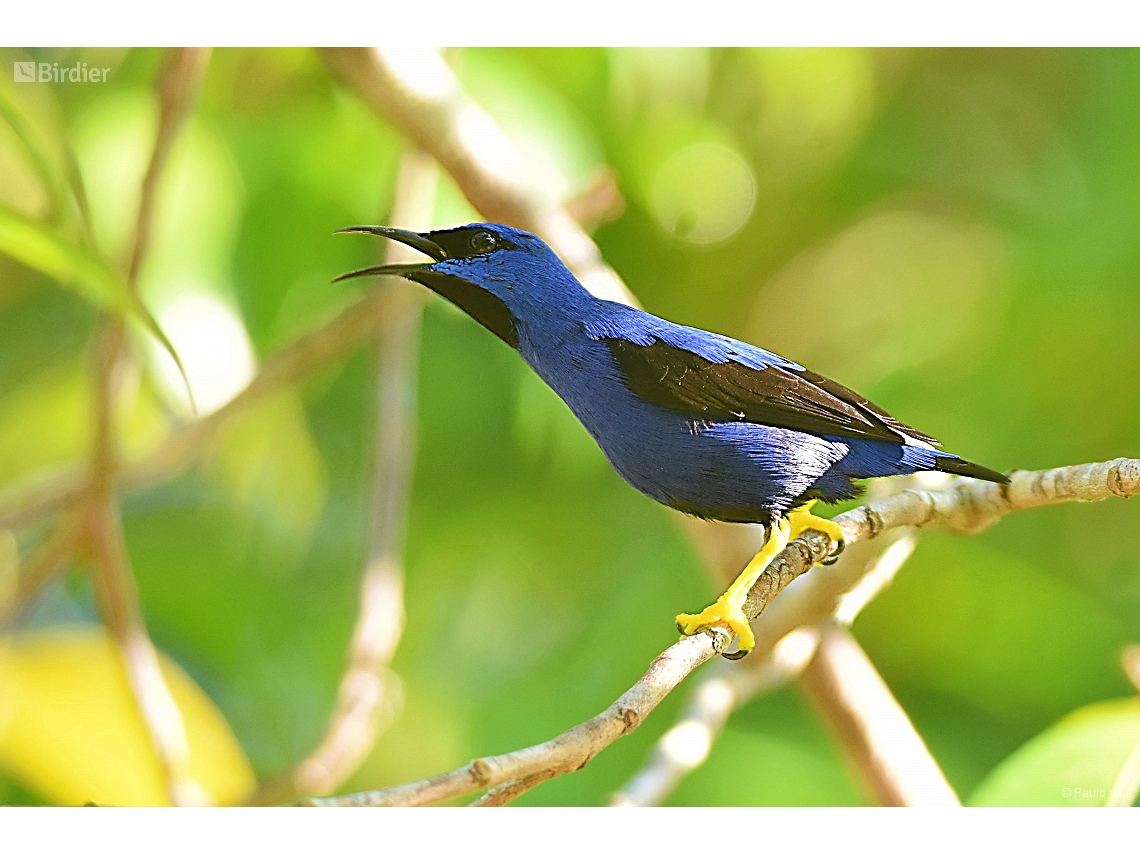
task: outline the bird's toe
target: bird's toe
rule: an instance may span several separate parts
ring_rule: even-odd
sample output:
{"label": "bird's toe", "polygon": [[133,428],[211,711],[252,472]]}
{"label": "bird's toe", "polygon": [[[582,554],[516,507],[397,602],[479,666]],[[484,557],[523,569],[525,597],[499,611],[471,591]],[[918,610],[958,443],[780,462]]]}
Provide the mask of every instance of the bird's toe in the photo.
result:
{"label": "bird's toe", "polygon": [[845,548],[845,541],[842,537],[833,541],[834,545],[833,550],[827,558],[823,559],[820,563],[826,566],[834,565],[839,559]]}
{"label": "bird's toe", "polygon": [[679,614],[676,620],[678,631],[687,636],[693,635],[706,629],[716,626],[724,627],[736,635],[738,639],[738,652],[727,658],[740,658],[755,646],[755,639],[749,622],[740,605],[733,603],[723,597],[698,614]]}

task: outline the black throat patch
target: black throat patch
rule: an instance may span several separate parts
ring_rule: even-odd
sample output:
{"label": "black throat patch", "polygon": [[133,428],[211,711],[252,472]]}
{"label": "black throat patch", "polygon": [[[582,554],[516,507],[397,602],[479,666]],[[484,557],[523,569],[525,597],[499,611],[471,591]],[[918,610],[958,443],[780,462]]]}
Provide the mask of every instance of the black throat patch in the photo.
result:
{"label": "black throat patch", "polygon": [[516,318],[503,301],[489,292],[461,278],[425,269],[404,275],[408,278],[419,282],[450,301],[514,349],[518,349],[519,343]]}

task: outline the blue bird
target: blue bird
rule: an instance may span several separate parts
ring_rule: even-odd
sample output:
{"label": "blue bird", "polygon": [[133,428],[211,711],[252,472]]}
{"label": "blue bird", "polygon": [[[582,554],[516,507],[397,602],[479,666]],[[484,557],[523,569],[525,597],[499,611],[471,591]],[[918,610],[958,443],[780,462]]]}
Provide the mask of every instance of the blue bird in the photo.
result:
{"label": "blue bird", "polygon": [[590,295],[552,250],[534,234],[500,224],[478,223],[457,228],[419,233],[381,226],[354,226],[340,231],[388,237],[426,254],[432,262],[374,266],[344,274],[334,281],[373,275],[397,275],[419,283],[446,298],[517,351],[533,370],[559,395],[592,436],[616,471],[633,487],[664,505],[702,518],[741,523],[761,523],[767,528],[765,545],[717,602],[695,615],[678,615],[678,629],[687,636],[716,624],[737,634],[739,657],[756,644],[742,607],[755,580],[787,543],[809,528],[831,536],[834,556],[843,548],[839,525],[809,513],[816,500],[832,503],[860,494],[854,480],[936,470],[1007,484],[1006,476],[938,449],[936,440],[909,427],[858,394],[791,361],[747,343],[664,320],[649,313]]}

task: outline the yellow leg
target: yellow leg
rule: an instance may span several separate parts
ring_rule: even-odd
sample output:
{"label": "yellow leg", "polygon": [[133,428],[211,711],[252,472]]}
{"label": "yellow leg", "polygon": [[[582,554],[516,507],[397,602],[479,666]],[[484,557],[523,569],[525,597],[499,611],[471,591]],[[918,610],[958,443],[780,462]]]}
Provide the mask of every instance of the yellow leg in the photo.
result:
{"label": "yellow leg", "polygon": [[829,535],[841,548],[843,541],[842,529],[835,522],[810,514],[813,501],[790,512],[787,518],[778,519],[770,532],[764,545],[739,576],[716,602],[697,615],[683,614],[676,616],[678,630],[685,635],[692,635],[707,627],[721,624],[738,635],[738,658],[755,647],[755,639],[743,607],[749,592],[760,575],[789,542],[807,530],[814,529]]}
{"label": "yellow leg", "polygon": [[752,586],[774,558],[782,552],[789,542],[791,528],[788,520],[780,517],[772,528],[763,547],[753,558],[741,574],[718,600],[697,615],[683,614],[677,616],[677,627],[683,635],[692,635],[704,628],[720,624],[738,635],[738,649],[746,653],[755,646],[755,639],[748,620],[742,609]]}
{"label": "yellow leg", "polygon": [[815,503],[815,499],[800,507],[791,511],[788,518],[791,527],[790,540],[794,539],[807,530],[816,530],[826,534],[842,548],[844,540],[841,527],[836,523],[828,519],[816,516],[810,513],[810,510]]}

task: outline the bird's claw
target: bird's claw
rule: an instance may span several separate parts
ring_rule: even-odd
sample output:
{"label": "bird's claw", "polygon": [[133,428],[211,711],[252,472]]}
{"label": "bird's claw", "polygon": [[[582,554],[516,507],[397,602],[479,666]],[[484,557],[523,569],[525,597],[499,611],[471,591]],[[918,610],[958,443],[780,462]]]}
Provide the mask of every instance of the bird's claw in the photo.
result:
{"label": "bird's claw", "polygon": [[828,557],[820,561],[821,565],[830,566],[836,563],[843,552],[845,548],[845,540],[841,538],[833,541],[834,545],[834,550],[830,553]]}
{"label": "bird's claw", "polygon": [[725,596],[698,614],[681,614],[676,617],[677,630],[683,635],[690,636],[710,627],[721,626],[738,637],[738,651],[733,654],[723,654],[726,658],[739,659],[748,653],[755,645],[755,639],[749,622],[740,605],[729,601]]}
{"label": "bird's claw", "polygon": [[815,504],[814,500],[791,512],[789,518],[792,540],[807,530],[815,530],[827,535],[834,544],[833,549],[826,558],[818,562],[825,565],[833,565],[843,551],[845,544],[844,534],[841,526],[833,520],[816,516],[810,513],[811,507]]}

